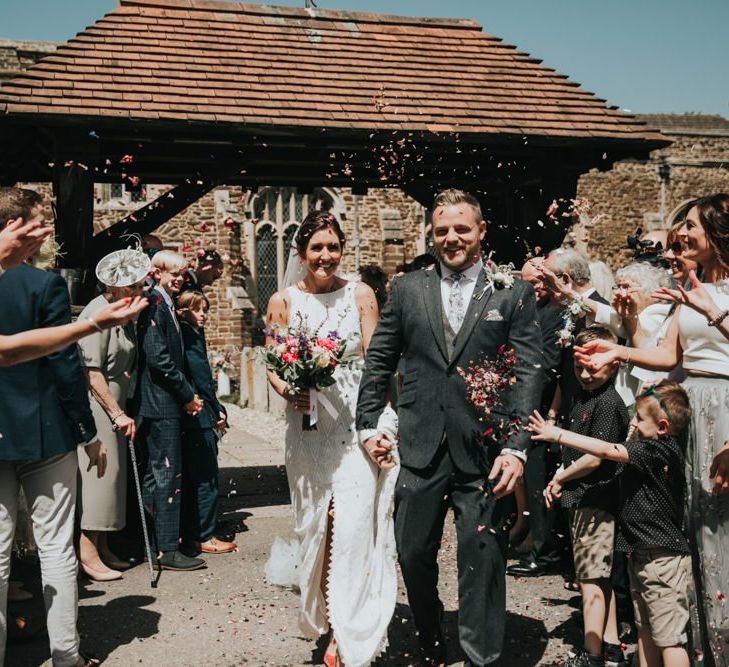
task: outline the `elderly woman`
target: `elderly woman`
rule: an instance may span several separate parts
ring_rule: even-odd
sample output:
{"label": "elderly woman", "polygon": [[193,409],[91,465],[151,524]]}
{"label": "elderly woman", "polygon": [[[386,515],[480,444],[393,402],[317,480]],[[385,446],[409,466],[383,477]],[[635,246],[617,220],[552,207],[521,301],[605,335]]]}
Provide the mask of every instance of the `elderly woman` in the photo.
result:
{"label": "elderly woman", "polygon": [[[127,399],[133,386],[132,378],[136,363],[136,340],[134,321],[125,325],[99,331],[79,342],[82,361],[85,366],[90,390],[90,400],[98,434],[108,449],[107,471],[103,479],[88,470],[88,460],[83,450],[79,450],[80,488],[80,521],[81,529],[79,556],[81,568],[92,579],[98,581],[111,581],[122,577],[120,570],[128,566],[113,555],[107,543],[108,532],[123,529],[126,523],[127,440],[133,440],[135,433],[134,420],[125,413]],[[150,259],[140,251],[128,249],[113,252],[102,259],[97,266],[96,273],[98,279],[106,288],[106,292],[90,302],[79,318],[94,321],[95,315],[106,308],[111,301],[140,295],[150,266]]]}

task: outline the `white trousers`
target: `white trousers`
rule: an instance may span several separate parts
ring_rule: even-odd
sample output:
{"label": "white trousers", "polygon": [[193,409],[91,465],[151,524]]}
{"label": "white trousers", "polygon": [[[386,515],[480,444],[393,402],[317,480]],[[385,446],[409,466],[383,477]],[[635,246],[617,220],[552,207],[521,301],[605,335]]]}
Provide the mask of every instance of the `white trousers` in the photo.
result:
{"label": "white trousers", "polygon": [[78,590],[77,585],[77,560],[73,542],[77,479],[77,452],[73,452],[38,461],[0,461],[0,665],[4,664],[7,635],[7,596],[12,547],[18,511],[18,496],[21,484],[26,497],[33,525],[33,531],[39,554],[52,662],[54,667],[71,667],[79,662],[79,639],[77,631]]}

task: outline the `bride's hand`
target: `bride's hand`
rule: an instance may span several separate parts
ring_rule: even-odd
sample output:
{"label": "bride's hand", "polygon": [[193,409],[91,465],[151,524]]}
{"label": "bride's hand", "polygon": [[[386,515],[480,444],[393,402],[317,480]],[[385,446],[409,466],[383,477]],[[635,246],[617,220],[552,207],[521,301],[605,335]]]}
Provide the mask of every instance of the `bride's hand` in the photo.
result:
{"label": "bride's hand", "polygon": [[395,465],[392,454],[394,443],[390,442],[383,434],[378,433],[377,435],[370,438],[362,444],[365,450],[372,461],[381,469],[386,470],[393,468]]}
{"label": "bride's hand", "polygon": [[293,405],[295,410],[299,411],[308,412],[310,405],[310,393],[308,389],[290,391],[287,387],[284,393],[284,398]]}

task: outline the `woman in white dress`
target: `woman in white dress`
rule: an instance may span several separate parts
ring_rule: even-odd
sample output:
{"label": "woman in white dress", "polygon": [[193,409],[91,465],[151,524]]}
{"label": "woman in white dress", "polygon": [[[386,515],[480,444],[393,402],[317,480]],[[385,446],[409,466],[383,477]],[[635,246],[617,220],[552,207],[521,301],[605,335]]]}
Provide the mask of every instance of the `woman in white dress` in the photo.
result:
{"label": "woman in white dress", "polygon": [[295,522],[295,541],[289,546],[277,537],[265,572],[270,583],[296,586],[302,595],[298,627],[311,639],[329,633],[329,643],[324,659],[330,667],[336,664],[357,667],[372,664],[386,647],[388,626],[394,611],[397,591],[396,556],[392,514],[398,463],[360,446],[354,423],[357,397],[364,356],[379,315],[373,289],[362,283],[348,282],[337,275],[345,243],[344,235],[334,215],[317,210],[306,217],[296,236],[302,279],[269,299],[267,326],[294,326],[302,316],[311,330],[336,331],[347,341],[343,361],[335,372],[336,384],[318,391],[316,431],[302,429],[302,415],[309,407],[309,391],[292,394],[284,381],[269,372],[269,381],[276,392],[287,400],[286,465]]}
{"label": "woman in white dress", "polygon": [[655,294],[660,298],[678,305],[670,321],[666,335],[658,346],[647,348],[628,348],[604,341],[594,341],[575,351],[575,356],[586,366],[596,369],[617,360],[655,371],[671,371],[682,361],[686,378],[682,385],[690,397],[692,412],[686,455],[687,471],[687,533],[692,550],[696,603],[692,605],[690,621],[694,664],[704,667],[729,667],[729,617],[725,593],[729,576],[729,194],[719,194],[692,201],[678,234],[683,256],[701,266],[702,283],[693,270],[688,274],[692,289],[660,289]]}

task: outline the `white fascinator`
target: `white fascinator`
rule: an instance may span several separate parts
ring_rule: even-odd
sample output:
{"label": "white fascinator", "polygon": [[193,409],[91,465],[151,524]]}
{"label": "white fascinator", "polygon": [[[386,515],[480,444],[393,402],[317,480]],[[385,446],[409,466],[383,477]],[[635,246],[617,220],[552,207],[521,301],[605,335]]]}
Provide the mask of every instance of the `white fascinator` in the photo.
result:
{"label": "white fascinator", "polygon": [[99,281],[108,287],[124,287],[133,285],[144,279],[151,267],[151,262],[148,256],[138,249],[128,248],[110,252],[98,262],[95,273]]}

